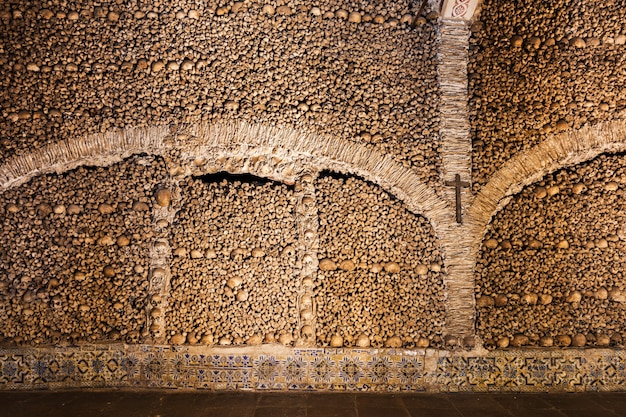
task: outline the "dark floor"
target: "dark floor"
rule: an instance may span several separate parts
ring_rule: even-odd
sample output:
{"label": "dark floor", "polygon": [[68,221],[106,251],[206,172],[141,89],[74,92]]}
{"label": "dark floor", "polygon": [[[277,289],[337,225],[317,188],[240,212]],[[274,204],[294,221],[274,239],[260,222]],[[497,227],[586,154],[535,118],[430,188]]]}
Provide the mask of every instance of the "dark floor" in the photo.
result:
{"label": "dark floor", "polygon": [[461,394],[434,395],[428,394],[404,394],[392,395],[331,393],[327,394],[255,393],[174,393],[151,391],[83,391],[41,392],[0,392],[0,416],[66,417],[77,416],[95,417],[99,416],[132,417],[148,416],[155,417],[214,417],[419,417],[435,416],[440,417],[487,417],[496,416],[557,417],[599,416],[603,417],[626,416],[626,393],[584,394]]}

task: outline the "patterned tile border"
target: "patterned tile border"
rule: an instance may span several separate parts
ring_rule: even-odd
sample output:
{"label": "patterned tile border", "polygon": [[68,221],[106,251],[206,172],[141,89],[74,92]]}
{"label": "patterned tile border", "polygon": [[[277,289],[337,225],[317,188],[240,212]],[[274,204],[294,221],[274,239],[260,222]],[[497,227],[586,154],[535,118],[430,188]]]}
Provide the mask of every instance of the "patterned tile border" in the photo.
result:
{"label": "patterned tile border", "polygon": [[556,350],[512,350],[493,352],[454,352],[429,349],[424,350],[288,348],[274,345],[254,348],[222,348],[137,345],[89,345],[80,347],[54,348],[14,348],[0,349],[0,390],[88,388],[109,387],[227,390],[367,391],[389,392],[412,391],[443,392],[555,392],[616,391],[626,389],[626,350],[578,349]]}

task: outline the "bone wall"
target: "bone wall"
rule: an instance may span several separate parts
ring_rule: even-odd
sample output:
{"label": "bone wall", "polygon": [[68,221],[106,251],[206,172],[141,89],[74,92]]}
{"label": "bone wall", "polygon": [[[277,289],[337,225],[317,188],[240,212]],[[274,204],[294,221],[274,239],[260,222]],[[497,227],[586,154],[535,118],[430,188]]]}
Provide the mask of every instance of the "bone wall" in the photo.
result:
{"label": "bone wall", "polygon": [[477,21],[472,27],[469,73],[470,111],[473,141],[473,172],[475,189],[486,183],[494,172],[513,155],[540,143],[553,134],[606,121],[626,118],[626,91],[622,87],[626,70],[626,28],[622,25],[626,18],[626,9],[615,2],[564,0],[510,2],[502,0],[486,0]]}
{"label": "bone wall", "polygon": [[[0,309],[4,322],[0,341],[5,345],[37,346],[111,342],[183,344],[213,346],[314,343],[325,346],[423,347],[440,345],[445,319],[444,266],[438,242],[427,219],[409,212],[403,204],[379,187],[358,178],[323,174],[317,181],[311,175],[291,186],[248,175],[215,174],[199,177],[171,178],[163,158],[137,155],[108,167],[82,167],[66,173],[41,175],[20,186],[9,188],[1,195],[2,233],[7,243],[2,247],[0,270]],[[304,265],[313,255],[320,263],[302,279]],[[307,209],[309,226],[304,227],[296,211]],[[299,202],[306,182],[308,197]],[[308,249],[301,247],[304,241],[311,242]],[[319,232],[310,225],[319,222]]]}
{"label": "bone wall", "polygon": [[512,199],[495,217],[485,238],[476,268],[477,330],[487,347],[528,346],[577,346],[622,346],[626,330],[626,285],[623,280],[626,246],[624,198],[626,179],[626,167],[623,154],[600,156],[589,162],[548,175],[539,182],[527,187]]}
{"label": "bone wall", "polygon": [[437,20],[421,17],[419,2],[297,2],[265,4],[243,1],[221,6],[211,2],[105,2],[100,4],[83,2],[29,1],[0,5],[0,30],[3,34],[3,46],[0,50],[0,67],[5,75],[0,82],[0,130],[5,133],[0,143],[0,160],[66,138],[136,126],[167,125],[236,119],[253,123],[276,124],[351,140],[394,155],[407,166],[414,167],[425,181],[435,184],[438,178],[438,108],[436,69]]}
{"label": "bone wall", "polygon": [[319,196],[320,269],[316,291],[318,307],[317,335],[319,343],[324,346],[358,346],[423,347],[440,345],[445,318],[444,297],[445,292],[443,262],[436,238],[426,219],[409,212],[404,205],[376,186],[354,177],[343,178],[326,175],[319,178],[316,186]]}
{"label": "bone wall", "polygon": [[26,184],[5,191],[0,198],[0,234],[5,242],[0,252],[0,312],[3,324],[0,328],[0,336],[5,342],[31,345],[119,340],[138,343],[144,322],[149,261],[148,246],[153,234],[151,213],[153,188],[166,176],[164,162],[158,158],[138,156],[108,168],[82,168],[60,175],[50,174],[37,177]]}
{"label": "bone wall", "polygon": [[295,202],[293,190],[284,185],[268,182],[262,184],[244,180],[208,182],[189,177],[181,185],[181,208],[174,221],[171,241],[174,253],[172,264],[172,287],[166,319],[170,333],[170,341],[177,344],[185,340],[194,343],[201,341],[206,344],[234,345],[267,343],[280,340],[286,344],[292,343],[297,321],[297,296],[298,282],[294,269],[297,256],[296,249],[297,232],[294,211]]}

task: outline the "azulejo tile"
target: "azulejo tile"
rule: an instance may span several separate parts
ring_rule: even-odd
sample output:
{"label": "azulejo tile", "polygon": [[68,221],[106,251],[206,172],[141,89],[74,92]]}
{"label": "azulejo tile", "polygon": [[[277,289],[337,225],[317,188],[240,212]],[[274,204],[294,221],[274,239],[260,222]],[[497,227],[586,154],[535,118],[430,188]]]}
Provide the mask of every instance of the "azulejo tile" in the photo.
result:
{"label": "azulejo tile", "polygon": [[616,389],[623,389],[624,384],[626,384],[626,360],[625,355],[621,354],[619,355],[611,356],[606,362],[606,366],[604,367],[604,371],[605,379],[606,383],[603,385]]}
{"label": "azulejo tile", "polygon": [[168,378],[166,378],[168,371],[167,360],[164,354],[161,352],[153,353],[151,352],[147,354],[142,362],[141,367],[142,379],[146,382],[149,387],[158,387],[167,385]]}
{"label": "azulejo tile", "polygon": [[282,367],[282,363],[273,356],[267,356],[261,355],[258,359],[254,361],[253,371],[258,389],[283,389],[285,386],[284,375]]}
{"label": "azulejo tile", "polygon": [[525,379],[522,374],[521,370],[524,365],[524,359],[517,356],[499,356],[501,355],[495,357],[495,364],[498,369],[497,375],[496,386],[505,391],[515,391],[525,384]]}
{"label": "azulejo tile", "polygon": [[257,361],[254,362],[254,370],[259,380],[264,382],[269,381],[277,377],[279,373],[279,368],[280,362],[276,360],[274,356],[260,356]]}
{"label": "azulejo tile", "polygon": [[414,389],[418,386],[422,385],[425,378],[424,362],[422,357],[404,357],[396,364],[397,368],[396,373],[397,379],[396,383],[399,383],[405,389]]}
{"label": "azulejo tile", "polygon": [[447,357],[439,358],[437,365],[437,383],[441,386],[443,391],[455,392],[468,390],[468,359],[464,357],[458,357],[451,356]]}
{"label": "azulejo tile", "polygon": [[477,357],[469,357],[467,360],[467,377],[468,383],[472,388],[473,391],[488,391],[490,387],[495,386],[498,380],[499,373],[499,369],[496,365],[495,358]]}
{"label": "azulejo tile", "polygon": [[344,356],[342,360],[339,361],[339,376],[343,382],[347,384],[352,384],[365,383],[367,382],[361,380],[364,378],[364,374],[363,363],[357,358],[346,356]]}
{"label": "azulejo tile", "polygon": [[584,374],[584,369],[585,359],[580,357],[562,357],[560,358],[552,358],[551,361],[554,372],[554,381],[555,389],[566,391],[578,391],[582,390]]}
{"label": "azulejo tile", "polygon": [[389,357],[374,356],[371,361],[368,362],[365,368],[367,375],[368,380],[373,384],[388,384],[391,380],[395,378],[396,371]]}
{"label": "azulejo tile", "polygon": [[546,386],[551,387],[554,383],[554,373],[551,364],[550,358],[543,357],[527,358],[524,361],[522,372],[525,379],[525,385],[530,386]]}
{"label": "azulejo tile", "polygon": [[593,357],[586,361],[585,371],[583,377],[584,385],[594,387],[595,389],[602,390],[609,388],[619,389],[619,386],[623,386],[626,380],[624,376],[625,374],[625,363],[622,358],[608,358],[600,356],[602,357]]}
{"label": "azulejo tile", "polygon": [[51,359],[49,355],[36,355],[33,359],[32,364],[33,382],[36,385],[44,385],[48,382],[53,380],[53,375],[50,368]]}
{"label": "azulejo tile", "polygon": [[8,355],[0,355],[0,384],[22,384],[26,383],[29,372],[28,366],[25,361],[25,354],[10,354]]}
{"label": "azulejo tile", "polygon": [[309,374],[313,380],[313,382],[319,386],[326,386],[331,384],[331,380],[335,374],[336,363],[329,357],[324,356],[320,355],[315,357],[309,366]]}
{"label": "azulejo tile", "polygon": [[302,383],[307,379],[307,367],[305,362],[303,358],[299,356],[289,356],[286,360],[284,368],[285,378],[291,389],[296,389],[292,387]]}
{"label": "azulejo tile", "polygon": [[81,356],[73,351],[64,353],[60,352],[56,352],[55,359],[51,368],[55,369],[56,377],[56,382],[61,382],[67,387],[75,386],[77,382],[84,380],[77,363],[77,359]]}
{"label": "azulejo tile", "polygon": [[195,381],[195,373],[193,367],[189,365],[188,355],[182,354],[176,354],[172,361],[171,367],[173,380],[178,381],[186,386],[187,386],[190,381]]}
{"label": "azulejo tile", "polygon": [[211,370],[209,376],[210,382],[218,386],[223,386],[227,389],[235,389],[242,386],[250,383],[250,371],[245,369],[227,369],[225,370],[222,369],[218,370]]}
{"label": "azulejo tile", "polygon": [[127,355],[121,352],[115,355],[114,363],[118,365],[119,373],[121,380],[135,381],[140,381],[141,362],[138,356],[134,353],[130,352]]}
{"label": "azulejo tile", "polygon": [[14,389],[121,386],[173,388],[193,388],[219,390],[258,389],[285,390],[398,391],[408,390],[529,392],[536,391],[602,391],[622,389],[626,381],[626,350],[513,350],[466,356],[450,352],[394,350],[388,349],[279,349],[270,355],[271,348],[246,351],[239,349],[237,354],[223,353],[224,349],[148,346],[99,345],[65,348],[16,348],[0,350],[0,389]]}

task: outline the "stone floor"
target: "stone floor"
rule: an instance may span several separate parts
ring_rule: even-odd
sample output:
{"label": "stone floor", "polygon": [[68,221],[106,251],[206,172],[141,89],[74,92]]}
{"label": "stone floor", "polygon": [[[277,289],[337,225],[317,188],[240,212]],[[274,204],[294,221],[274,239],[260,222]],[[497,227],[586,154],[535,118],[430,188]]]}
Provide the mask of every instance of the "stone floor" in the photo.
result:
{"label": "stone floor", "polygon": [[75,416],[154,417],[314,417],[473,417],[509,416],[530,417],[626,416],[626,393],[580,394],[437,394],[404,394],[392,395],[335,393],[323,394],[259,393],[180,393],[157,391],[61,391],[51,392],[37,391],[33,392],[0,392],[0,416],[67,417]]}

